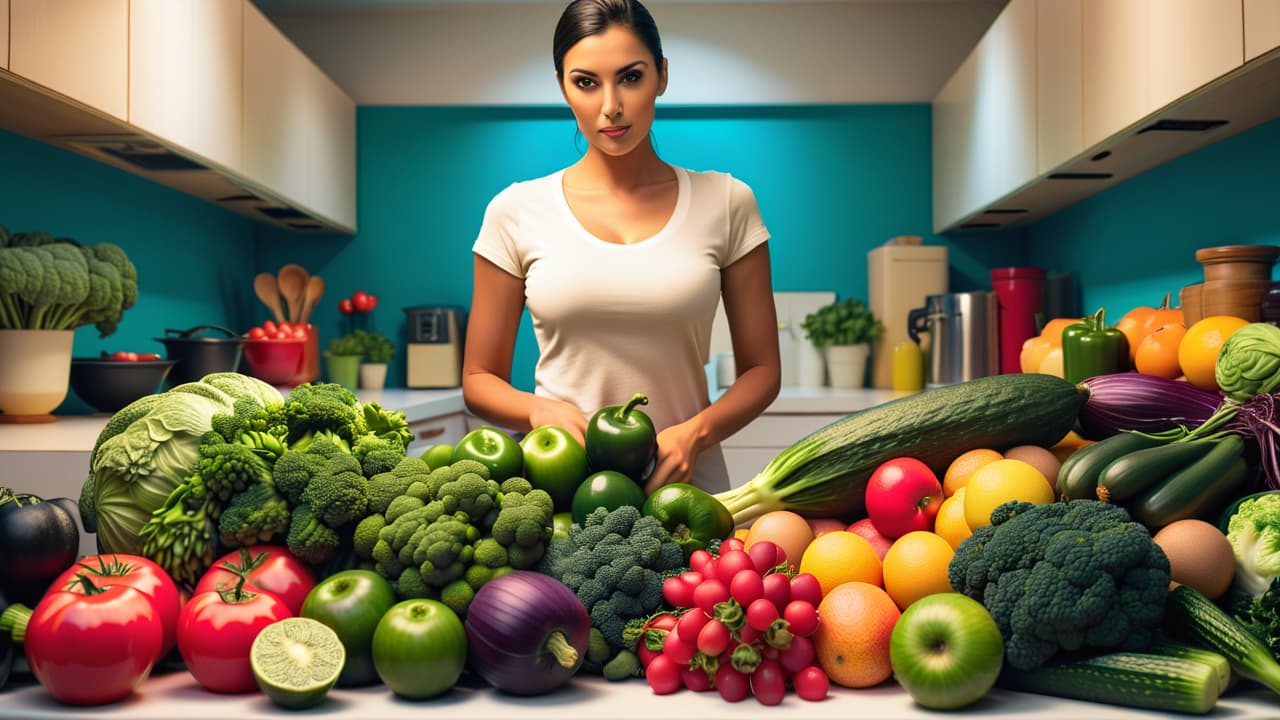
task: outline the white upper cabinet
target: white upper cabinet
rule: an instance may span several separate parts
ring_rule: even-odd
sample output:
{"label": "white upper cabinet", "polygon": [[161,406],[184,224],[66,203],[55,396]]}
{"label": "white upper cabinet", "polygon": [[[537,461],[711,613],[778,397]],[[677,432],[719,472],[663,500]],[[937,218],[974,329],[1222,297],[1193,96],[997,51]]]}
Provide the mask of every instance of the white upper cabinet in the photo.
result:
{"label": "white upper cabinet", "polygon": [[326,75],[313,67],[310,80],[314,110],[309,138],[312,148],[309,179],[310,183],[306,197],[316,211],[342,225],[354,229],[356,224],[356,109],[354,101]]}
{"label": "white upper cabinet", "polygon": [[1240,0],[1147,0],[1150,4],[1148,31],[1150,35],[1150,83],[1147,112],[1153,112],[1190,93],[1243,64],[1242,4]]}
{"label": "white upper cabinet", "polygon": [[1084,150],[1082,83],[1082,0],[1039,0],[1036,4],[1036,86],[1037,174],[1046,174]]}
{"label": "white upper cabinet", "polygon": [[[0,50],[6,40],[9,44],[8,52],[0,54],[12,72],[44,87],[122,120],[128,119],[129,0],[7,0],[9,11],[0,18],[0,29],[8,22],[11,31],[0,33]],[[7,1],[0,0],[0,11]]]}
{"label": "white upper cabinet", "polygon": [[1145,31],[1148,17],[1149,0],[1082,0],[1082,57],[1083,137],[1085,147],[1091,146],[1121,130],[1146,113],[1147,59],[1150,45],[1149,36]]}
{"label": "white upper cabinet", "polygon": [[244,19],[243,170],[249,179],[286,197],[300,199],[306,194],[308,185],[308,157],[317,152],[308,146],[308,134],[305,130],[312,112],[308,96],[307,59],[252,3],[246,2]]}
{"label": "white upper cabinet", "polygon": [[1243,0],[1245,61],[1250,61],[1280,46],[1280,0]]}
{"label": "white upper cabinet", "polygon": [[239,0],[130,0],[129,122],[225,168],[239,172],[242,158],[242,128],[243,6]]}
{"label": "white upper cabinet", "polygon": [[9,45],[9,0],[0,0],[0,69],[8,69]]}

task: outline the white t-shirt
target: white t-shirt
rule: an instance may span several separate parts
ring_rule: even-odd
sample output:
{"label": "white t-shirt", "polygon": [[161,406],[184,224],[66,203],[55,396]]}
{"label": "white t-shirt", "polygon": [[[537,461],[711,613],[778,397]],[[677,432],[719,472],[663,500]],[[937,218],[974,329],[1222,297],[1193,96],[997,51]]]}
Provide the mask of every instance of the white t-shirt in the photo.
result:
{"label": "white t-shirt", "polygon": [[[650,404],[640,407],[660,430],[690,418],[709,405],[704,365],[708,362],[711,330],[721,290],[720,271],[769,238],[752,190],[742,181],[720,172],[691,172],[677,166],[678,198],[673,214],[658,234],[637,243],[625,245],[604,241],[589,233],[573,214],[563,192],[563,170],[541,178],[510,185],[491,200],[473,251],[508,273],[525,281],[525,296],[541,355],[535,369],[535,394],[570,402],[588,417],[602,406],[623,404],[637,392],[646,393]],[[728,476],[718,445],[698,455],[694,483],[712,492],[729,489]]]}

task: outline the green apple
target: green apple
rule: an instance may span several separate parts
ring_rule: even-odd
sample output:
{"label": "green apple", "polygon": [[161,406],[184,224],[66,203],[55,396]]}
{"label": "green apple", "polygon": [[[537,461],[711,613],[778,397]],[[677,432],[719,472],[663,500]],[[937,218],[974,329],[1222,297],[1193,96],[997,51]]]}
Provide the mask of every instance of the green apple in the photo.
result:
{"label": "green apple", "polygon": [[433,470],[443,466],[451,464],[454,447],[448,444],[437,444],[430,447],[422,453],[421,458]]}
{"label": "green apple", "polygon": [[480,462],[489,468],[491,479],[500,483],[508,478],[521,475],[523,461],[521,446],[512,436],[501,430],[488,426],[481,426],[469,432],[454,446],[451,461],[456,462],[463,459],[470,459]]}
{"label": "green apple", "polygon": [[341,686],[367,685],[378,680],[372,657],[372,641],[375,630],[384,615],[397,601],[394,589],[386,579],[372,571],[352,568],[329,576],[316,585],[305,598],[301,608],[301,616],[318,620],[333,629],[338,635],[346,651],[346,661],[338,681]]}
{"label": "green apple", "polygon": [[890,637],[890,660],[896,679],[917,703],[930,709],[949,710],[967,706],[984,697],[994,684],[1003,666],[1004,642],[995,621],[982,604],[960,593],[939,593],[924,597],[911,604],[896,623]]}
{"label": "green apple", "polygon": [[553,425],[544,425],[530,431],[521,442],[525,477],[535,488],[545,490],[552,497],[556,511],[569,511],[574,494],[588,473],[587,456],[584,448],[566,429]]}

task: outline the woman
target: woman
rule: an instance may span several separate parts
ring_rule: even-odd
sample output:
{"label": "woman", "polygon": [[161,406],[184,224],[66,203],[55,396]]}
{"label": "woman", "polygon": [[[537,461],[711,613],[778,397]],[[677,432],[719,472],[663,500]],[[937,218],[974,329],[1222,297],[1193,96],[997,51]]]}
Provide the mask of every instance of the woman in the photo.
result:
{"label": "woman", "polygon": [[[667,65],[655,23],[637,0],[575,0],[563,11],[554,36],[555,77],[589,147],[579,161],[549,176],[511,185],[490,201],[474,249],[474,284],[463,372],[464,399],[470,411],[498,425],[524,432],[541,425],[558,425],[583,441],[588,416],[602,406],[621,404],[639,391],[650,397],[644,409],[658,429],[656,462],[644,488],[650,492],[669,482],[692,482],[713,493],[730,487],[719,443],[761,413],[776,396],[781,376],[766,230],[750,188],[725,173],[692,172],[664,163],[649,139],[656,99],[666,89]],[[704,370],[717,301],[723,295],[738,378],[716,402],[709,404]],[[509,385],[518,322],[527,301],[540,351],[532,395]]]}

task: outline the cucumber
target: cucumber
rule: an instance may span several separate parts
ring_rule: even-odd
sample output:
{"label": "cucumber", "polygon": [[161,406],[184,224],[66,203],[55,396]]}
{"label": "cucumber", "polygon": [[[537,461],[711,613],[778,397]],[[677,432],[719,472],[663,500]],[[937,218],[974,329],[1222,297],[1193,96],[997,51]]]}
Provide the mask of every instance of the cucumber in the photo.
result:
{"label": "cucumber", "polygon": [[1203,457],[1214,445],[1213,441],[1201,440],[1184,443],[1170,443],[1142,449],[1123,455],[1106,466],[1098,476],[1096,492],[1097,499],[1106,502],[1121,502],[1137,495],[1158,482],[1168,477],[1175,471]]}
{"label": "cucumber", "polygon": [[1146,649],[1148,653],[1200,662],[1213,668],[1217,677],[1219,693],[1225,692],[1232,685],[1232,669],[1228,660],[1221,654],[1204,648],[1176,642],[1161,637]]}
{"label": "cucumber", "polygon": [[1046,665],[1030,671],[1020,670],[1006,664],[998,683],[1009,689],[1153,710],[1203,714],[1212,710],[1219,696],[1219,683],[1216,671],[1208,665],[1188,659],[1143,653],[1117,652],[1082,660]]}
{"label": "cucumber", "polygon": [[1166,441],[1150,438],[1134,432],[1124,432],[1083,447],[1068,457],[1059,470],[1057,486],[1059,494],[1066,500],[1095,499],[1100,473],[1111,463],[1128,454],[1139,450],[1164,445]]}
{"label": "cucumber", "polygon": [[1220,530],[1225,536],[1229,531],[1229,523],[1232,516],[1237,512],[1239,507],[1246,501],[1259,498],[1268,495],[1280,494],[1280,490],[1268,490],[1243,496],[1238,498],[1227,507],[1219,516],[1217,523]]}
{"label": "cucumber", "polygon": [[1166,630],[1174,636],[1185,637],[1224,656],[1235,671],[1244,677],[1260,682],[1276,693],[1280,693],[1280,665],[1265,646],[1239,623],[1197,590],[1185,585],[1178,585],[1170,591],[1166,602],[1164,622]]}
{"label": "cucumber", "polygon": [[1129,508],[1133,518],[1152,531],[1178,520],[1196,517],[1225,495],[1238,490],[1247,478],[1247,466],[1243,458],[1243,441],[1238,435],[1229,435],[1221,440],[1203,457],[1139,495]]}

